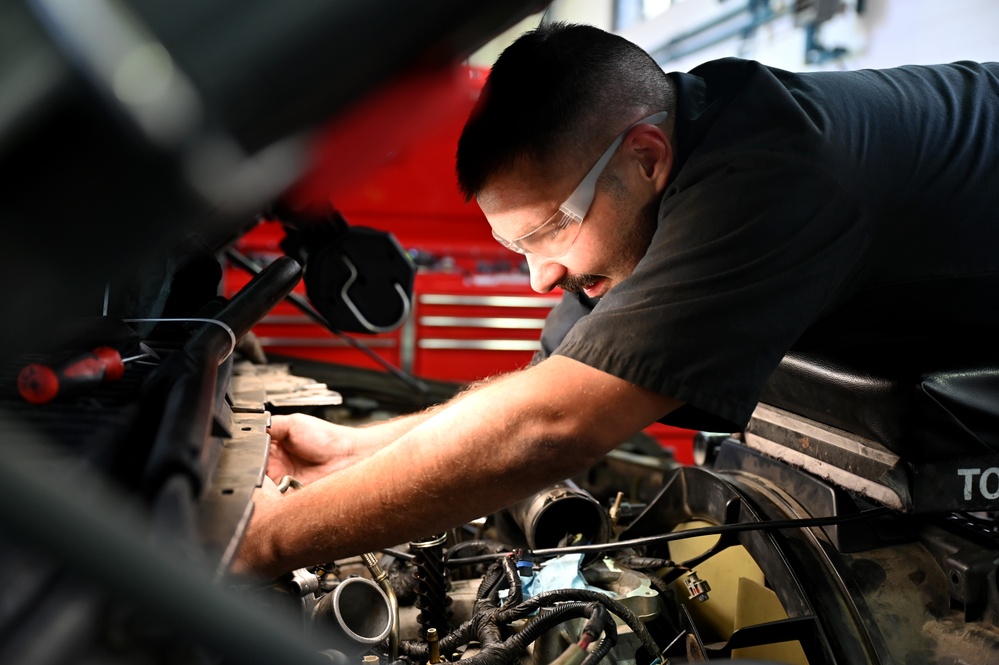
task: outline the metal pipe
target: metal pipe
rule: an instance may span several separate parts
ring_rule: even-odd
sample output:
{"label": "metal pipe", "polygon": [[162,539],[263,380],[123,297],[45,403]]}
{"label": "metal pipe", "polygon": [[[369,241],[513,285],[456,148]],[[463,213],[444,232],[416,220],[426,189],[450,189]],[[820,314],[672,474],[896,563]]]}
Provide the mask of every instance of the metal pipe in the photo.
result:
{"label": "metal pipe", "polygon": [[428,663],[431,665],[435,665],[441,662],[441,658],[437,629],[432,627],[427,629],[428,659]]}
{"label": "metal pipe", "polygon": [[331,619],[331,625],[344,639],[347,646],[345,651],[341,645],[341,651],[349,655],[358,655],[372,648],[388,636],[392,628],[392,614],[389,600],[378,585],[372,581],[362,577],[350,577],[339,584],[332,592],[325,595],[315,607],[314,619]]}
{"label": "metal pipe", "polygon": [[391,630],[389,634],[389,647],[390,659],[393,663],[398,657],[400,634],[400,621],[398,600],[394,590],[389,582],[387,573],[381,567],[375,553],[364,553],[362,558],[374,580],[383,591],[388,599],[392,617]]}
{"label": "metal pipe", "polygon": [[772,9],[768,2],[750,1],[744,6],[723,14],[671,39],[660,46],[648,50],[659,65],[682,58],[735,37],[751,35],[754,30],[788,13],[788,8]]}
{"label": "metal pipe", "polygon": [[610,522],[607,512],[590,494],[568,482],[562,482],[508,508],[508,512],[522,532],[530,549],[543,549],[557,546],[567,535],[581,535],[584,543],[606,543],[610,536]]}

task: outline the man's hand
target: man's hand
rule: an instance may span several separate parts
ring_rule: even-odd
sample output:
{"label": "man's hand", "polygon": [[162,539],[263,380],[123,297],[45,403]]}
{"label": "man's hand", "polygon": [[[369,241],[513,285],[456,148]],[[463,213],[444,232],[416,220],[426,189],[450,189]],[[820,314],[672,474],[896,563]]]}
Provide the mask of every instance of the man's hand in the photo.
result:
{"label": "man's hand", "polygon": [[274,415],[269,430],[271,441],[267,475],[276,482],[287,474],[306,485],[333,472],[351,465],[367,456],[357,449],[358,430],[333,424],[318,418],[302,414],[294,414],[286,416]]}

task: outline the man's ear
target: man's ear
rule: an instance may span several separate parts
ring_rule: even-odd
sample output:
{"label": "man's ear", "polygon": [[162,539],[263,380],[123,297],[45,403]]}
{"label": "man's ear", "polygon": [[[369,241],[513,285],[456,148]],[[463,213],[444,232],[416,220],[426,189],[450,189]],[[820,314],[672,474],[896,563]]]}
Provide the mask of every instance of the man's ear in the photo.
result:
{"label": "man's ear", "polygon": [[672,167],[673,155],[672,147],[662,130],[655,126],[649,125],[637,125],[626,138],[627,146],[637,158],[643,177],[654,182],[657,189],[663,189]]}

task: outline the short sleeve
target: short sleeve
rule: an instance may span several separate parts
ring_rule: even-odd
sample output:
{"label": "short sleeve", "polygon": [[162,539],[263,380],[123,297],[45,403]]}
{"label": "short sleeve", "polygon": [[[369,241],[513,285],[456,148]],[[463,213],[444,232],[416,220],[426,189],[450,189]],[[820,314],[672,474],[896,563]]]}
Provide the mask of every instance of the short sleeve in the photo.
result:
{"label": "short sleeve", "polygon": [[689,161],[666,191],[660,207],[659,226],[649,250],[630,277],[615,287],[593,310],[575,325],[555,352],[683,402],[706,415],[714,430],[720,422],[731,424],[730,432],[746,425],[766,380],[794,341],[821,316],[848,298],[863,269],[868,237],[859,209],[838,183],[816,165],[785,153],[759,151],[734,154],[715,152],[707,159]]}

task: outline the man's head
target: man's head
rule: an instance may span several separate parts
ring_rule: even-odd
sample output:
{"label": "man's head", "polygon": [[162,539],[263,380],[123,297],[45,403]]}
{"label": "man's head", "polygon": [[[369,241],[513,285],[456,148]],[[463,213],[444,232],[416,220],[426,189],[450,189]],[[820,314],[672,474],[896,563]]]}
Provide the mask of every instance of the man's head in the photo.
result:
{"label": "man's head", "polygon": [[[554,24],[529,32],[508,48],[497,61],[459,141],[457,163],[459,185],[467,198],[476,197],[500,242],[527,254],[534,288],[545,292],[557,285],[599,296],[630,273],[646,250],[656,223],[655,211],[671,165],[672,151],[668,138],[673,116],[662,119],[661,111],[673,111],[672,83],[651,57],[631,42],[589,26]],[[558,212],[562,203],[586,201],[588,192],[595,192],[584,223]],[[562,210],[582,208],[570,204]],[[597,163],[606,155],[606,166]]]}

